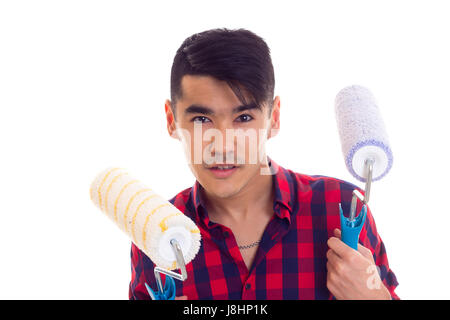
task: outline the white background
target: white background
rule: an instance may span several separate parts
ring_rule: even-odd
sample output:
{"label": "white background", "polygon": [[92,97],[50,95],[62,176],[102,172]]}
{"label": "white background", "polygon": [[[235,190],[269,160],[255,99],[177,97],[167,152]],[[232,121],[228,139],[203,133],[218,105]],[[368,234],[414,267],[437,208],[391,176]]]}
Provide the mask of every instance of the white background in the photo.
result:
{"label": "white background", "polygon": [[264,38],[271,49],[276,79],[275,94],[281,97],[281,132],[268,143],[268,154],[281,165],[297,172],[333,176],[363,186],[346,171],[341,151],[334,114],[334,97],[342,87],[352,84],[366,85],[375,95],[385,122],[394,154],[394,165],[387,177],[373,184],[370,206],[387,249],[390,264],[400,283],[396,293],[403,299],[448,299],[448,228],[450,220],[448,205],[449,157],[450,11],[446,1],[206,1],[0,1],[0,299],[127,299],[130,276],[130,243],[127,237],[92,204],[89,195],[90,183],[98,172],[109,166],[122,166],[167,199],[193,184],[195,180],[186,163],[180,144],[167,135],[163,101],[170,96],[170,70],[175,52],[185,38],[195,33],[218,27],[249,29]]}

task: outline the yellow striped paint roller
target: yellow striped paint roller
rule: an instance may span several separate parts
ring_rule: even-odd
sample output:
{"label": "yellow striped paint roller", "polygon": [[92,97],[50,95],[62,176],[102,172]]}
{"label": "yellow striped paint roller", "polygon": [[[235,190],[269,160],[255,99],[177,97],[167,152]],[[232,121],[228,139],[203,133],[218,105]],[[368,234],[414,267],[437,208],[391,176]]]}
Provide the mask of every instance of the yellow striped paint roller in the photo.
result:
{"label": "yellow striped paint roller", "polygon": [[[123,168],[108,168],[97,175],[91,185],[90,196],[95,205],[103,211],[119,228],[127,234],[134,244],[150,258],[156,266],[168,270],[184,268],[178,264],[188,264],[199,251],[201,238],[200,231],[194,222],[168,201],[158,195],[138,180],[133,178]],[[177,242],[185,261],[176,263],[181,260],[177,256],[173,245],[173,238]]]}

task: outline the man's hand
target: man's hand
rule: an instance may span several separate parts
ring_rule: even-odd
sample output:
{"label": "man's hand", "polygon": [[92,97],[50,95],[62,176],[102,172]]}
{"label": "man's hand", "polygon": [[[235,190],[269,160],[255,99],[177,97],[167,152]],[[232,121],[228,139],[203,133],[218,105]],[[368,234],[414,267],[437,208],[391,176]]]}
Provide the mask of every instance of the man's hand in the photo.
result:
{"label": "man's hand", "polygon": [[358,243],[358,251],[353,249],[340,240],[341,236],[341,231],[335,228],[334,233],[335,237],[330,237],[327,243],[330,248],[327,253],[327,287],[332,294],[338,299],[348,299],[353,300],[360,299],[364,300],[387,299],[391,299],[390,293],[383,284],[379,276],[371,251]]}

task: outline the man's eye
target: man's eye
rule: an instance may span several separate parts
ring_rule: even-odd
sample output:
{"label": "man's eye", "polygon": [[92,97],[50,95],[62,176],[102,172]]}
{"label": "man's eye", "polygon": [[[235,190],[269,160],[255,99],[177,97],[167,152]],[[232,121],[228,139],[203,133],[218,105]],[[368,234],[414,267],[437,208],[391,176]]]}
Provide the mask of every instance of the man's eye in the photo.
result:
{"label": "man's eye", "polygon": [[242,115],[237,118],[238,120],[238,122],[248,122],[252,120],[253,119],[252,116],[251,116],[247,114],[244,114]]}
{"label": "man's eye", "polygon": [[209,119],[203,116],[196,116],[198,117],[194,117],[191,121],[193,122],[204,123],[208,121],[209,121]]}

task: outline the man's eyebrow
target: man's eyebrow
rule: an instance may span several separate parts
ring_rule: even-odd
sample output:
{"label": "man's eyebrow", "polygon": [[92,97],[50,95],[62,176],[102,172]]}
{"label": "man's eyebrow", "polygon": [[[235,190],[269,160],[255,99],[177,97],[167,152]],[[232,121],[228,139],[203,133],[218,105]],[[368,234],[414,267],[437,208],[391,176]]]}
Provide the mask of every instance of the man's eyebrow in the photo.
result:
{"label": "man's eyebrow", "polygon": [[201,105],[197,104],[193,104],[189,106],[189,107],[185,109],[184,114],[196,114],[198,113],[208,115],[213,115],[214,113],[214,112],[211,108]]}
{"label": "man's eyebrow", "polygon": [[[214,115],[215,113],[213,109],[206,106],[201,105],[197,104],[193,104],[189,106],[189,107],[185,109],[184,113],[187,114],[197,114]],[[256,109],[261,111],[261,106],[256,104],[257,103],[252,103],[245,105],[241,105],[237,107],[233,108],[233,113],[237,113],[248,110]]]}
{"label": "man's eyebrow", "polygon": [[250,104],[238,106],[233,109],[233,113],[238,113],[243,111],[255,109],[261,111],[261,106],[255,103],[250,103]]}

